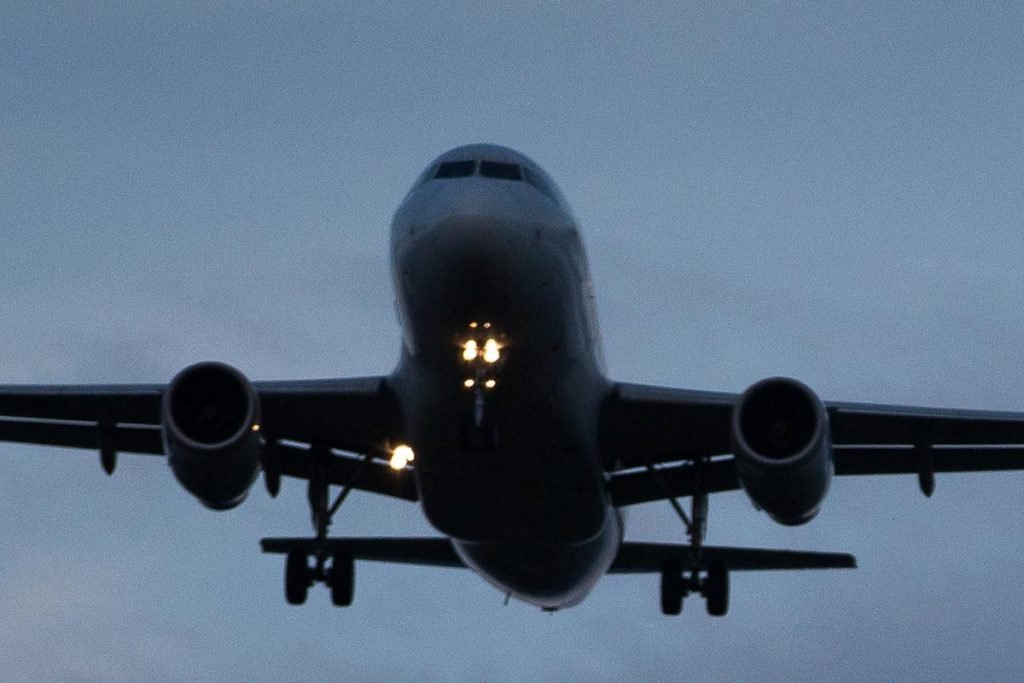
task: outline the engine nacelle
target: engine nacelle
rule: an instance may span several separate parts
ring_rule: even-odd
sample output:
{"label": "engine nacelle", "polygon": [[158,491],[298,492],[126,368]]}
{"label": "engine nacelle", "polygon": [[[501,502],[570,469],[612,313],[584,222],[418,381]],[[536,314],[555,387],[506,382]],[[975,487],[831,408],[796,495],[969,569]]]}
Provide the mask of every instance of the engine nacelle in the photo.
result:
{"label": "engine nacelle", "polygon": [[777,522],[787,525],[799,525],[808,522],[817,514],[828,490],[834,470],[830,430],[827,412],[817,395],[804,384],[790,378],[770,378],[756,383],[745,391],[734,408],[731,425],[731,437],[740,483],[756,507],[765,511]]}
{"label": "engine nacelle", "polygon": [[234,368],[223,363],[203,362],[185,368],[172,380],[163,397],[161,418],[165,448],[172,471],[182,486],[207,507],[218,510],[232,509],[243,501],[259,473],[263,450],[263,441],[258,433],[260,416],[258,394],[245,376]]}

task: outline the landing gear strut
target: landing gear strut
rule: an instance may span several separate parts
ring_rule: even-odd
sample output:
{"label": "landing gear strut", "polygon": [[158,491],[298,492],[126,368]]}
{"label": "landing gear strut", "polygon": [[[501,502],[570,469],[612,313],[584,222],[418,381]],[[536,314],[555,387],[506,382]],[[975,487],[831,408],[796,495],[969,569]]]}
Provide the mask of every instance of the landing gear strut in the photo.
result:
{"label": "landing gear strut", "polygon": [[473,322],[469,323],[464,340],[460,344],[460,356],[465,368],[466,376],[463,385],[467,391],[471,392],[472,404],[463,422],[462,445],[467,451],[475,453],[494,453],[497,441],[494,420],[489,397],[498,386],[500,368],[503,364],[506,338],[495,330],[491,322]]}
{"label": "landing gear strut", "polygon": [[[707,532],[708,498],[704,485],[704,459],[694,461],[696,485],[689,517],[675,497],[669,496],[669,501],[685,526],[690,542],[689,556],[686,570],[681,559],[673,559],[666,561],[661,570],[660,597],[662,613],[674,617],[682,612],[684,598],[691,593],[698,593],[705,598],[708,613],[713,616],[723,616],[728,612],[729,592],[729,577],[727,568],[719,563],[707,565],[703,556],[703,543]],[[648,461],[647,468],[661,481],[660,474],[653,464]]]}
{"label": "landing gear strut", "polygon": [[[328,468],[331,456],[329,449],[314,444],[311,450],[313,468],[309,481],[308,497],[315,534],[309,545],[311,550],[291,550],[286,554],[285,577],[285,592],[287,603],[300,606],[306,602],[309,588],[316,583],[323,583],[330,589],[332,604],[341,607],[349,606],[353,602],[355,569],[354,560],[348,552],[329,552],[328,532],[334,516],[351,491],[351,486],[344,487],[332,504],[328,505],[329,497]],[[368,455],[363,463],[369,463]]]}

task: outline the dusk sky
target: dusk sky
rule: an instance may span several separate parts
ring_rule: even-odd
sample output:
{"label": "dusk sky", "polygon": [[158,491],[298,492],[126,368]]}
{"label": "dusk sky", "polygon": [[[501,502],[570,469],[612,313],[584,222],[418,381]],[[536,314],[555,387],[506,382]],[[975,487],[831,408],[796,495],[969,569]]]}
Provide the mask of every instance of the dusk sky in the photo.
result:
{"label": "dusk sky", "polygon": [[[529,154],[558,181],[584,228],[612,379],[735,392],[771,374],[797,377],[827,399],[1024,411],[1024,6],[1019,2],[909,3],[397,3],[193,3],[1,3],[0,12],[0,383],[163,382],[196,360],[226,360],[257,380],[389,373],[400,349],[386,258],[390,216],[424,165],[451,146],[494,141]],[[320,586],[300,609],[283,600],[283,559],[258,552],[261,536],[309,534],[305,486],[288,480],[276,501],[258,483],[244,506],[222,514],[204,509],[180,487],[160,458],[125,456],[109,480],[91,452],[0,444],[0,678],[7,680],[667,680],[1018,680],[1024,668],[1024,474],[938,475],[936,494],[926,501],[913,477],[837,478],[819,518],[799,529],[777,526],[737,491],[712,498],[708,543],[851,552],[861,564],[857,571],[733,574],[730,615],[714,620],[693,597],[679,619],[661,616],[654,575],[605,577],[582,605],[553,615],[512,602],[471,572],[359,563],[354,606],[336,609]],[[356,493],[338,514],[334,534],[432,535],[417,505]],[[683,529],[666,502],[630,509],[627,539],[685,542]]]}

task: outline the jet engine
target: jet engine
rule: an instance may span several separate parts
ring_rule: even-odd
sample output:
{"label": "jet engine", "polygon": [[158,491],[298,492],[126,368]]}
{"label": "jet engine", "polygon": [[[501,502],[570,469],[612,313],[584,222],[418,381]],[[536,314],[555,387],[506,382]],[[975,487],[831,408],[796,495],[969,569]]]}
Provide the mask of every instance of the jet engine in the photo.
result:
{"label": "jet engine", "polygon": [[172,380],[164,395],[161,414],[164,444],[171,469],[181,485],[207,507],[218,510],[232,509],[243,501],[258,475],[262,458],[263,442],[259,433],[260,407],[257,393],[247,378],[234,368],[223,363],[205,362],[186,367]]}
{"label": "jet engine", "polygon": [[745,391],[734,408],[731,424],[731,437],[740,483],[756,507],[765,511],[777,522],[787,525],[799,525],[810,521],[818,512],[827,492],[833,472],[833,457],[828,416],[821,401],[813,391],[804,384],[790,378],[769,378],[756,383]]}

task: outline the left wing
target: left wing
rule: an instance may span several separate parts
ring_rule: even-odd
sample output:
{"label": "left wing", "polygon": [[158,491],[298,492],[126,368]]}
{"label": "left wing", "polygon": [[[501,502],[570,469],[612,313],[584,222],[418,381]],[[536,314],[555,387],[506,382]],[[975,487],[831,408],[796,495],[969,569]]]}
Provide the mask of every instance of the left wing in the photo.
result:
{"label": "left wing", "polygon": [[[411,469],[396,472],[385,465],[388,445],[402,441],[404,429],[399,408],[385,377],[254,383],[263,415],[261,427],[269,456],[283,475],[309,479],[313,470],[311,446],[324,447],[332,452],[327,474],[330,482],[410,500],[418,499]],[[56,386],[0,386],[0,441],[15,442],[98,450],[107,473],[112,472],[117,453],[164,455],[161,421],[161,405],[166,385],[138,385]]]}
{"label": "left wing", "polygon": [[[601,449],[611,477],[610,490],[616,506],[693,494],[699,487],[709,493],[739,488],[730,439],[730,420],[739,394],[683,390],[634,384],[617,384],[607,400],[601,417]],[[824,405],[828,414],[836,475],[891,474],[918,474],[922,479],[922,488],[928,491],[927,478],[933,473],[1024,469],[1024,413],[927,408],[825,401]]]}

